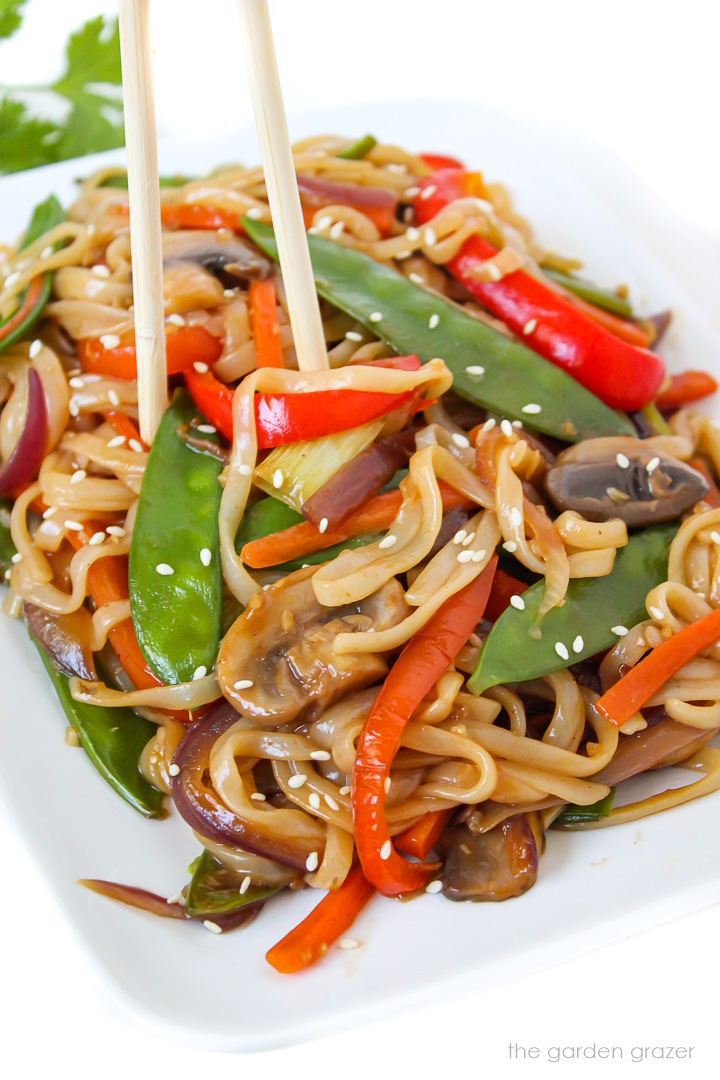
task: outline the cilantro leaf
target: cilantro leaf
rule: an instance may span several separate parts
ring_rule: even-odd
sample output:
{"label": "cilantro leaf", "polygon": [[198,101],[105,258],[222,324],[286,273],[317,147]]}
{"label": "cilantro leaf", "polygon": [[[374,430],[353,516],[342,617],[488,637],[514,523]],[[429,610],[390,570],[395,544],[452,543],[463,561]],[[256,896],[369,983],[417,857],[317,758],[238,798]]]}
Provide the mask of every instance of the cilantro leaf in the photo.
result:
{"label": "cilantro leaf", "polygon": [[22,9],[28,0],[0,0],[0,39],[9,38],[19,28],[22,22],[23,14]]}
{"label": "cilantro leaf", "polygon": [[0,103],[0,144],[2,148],[0,173],[10,173],[51,163],[56,159],[55,152],[49,141],[56,129],[53,123],[32,117],[23,103],[5,97]]}

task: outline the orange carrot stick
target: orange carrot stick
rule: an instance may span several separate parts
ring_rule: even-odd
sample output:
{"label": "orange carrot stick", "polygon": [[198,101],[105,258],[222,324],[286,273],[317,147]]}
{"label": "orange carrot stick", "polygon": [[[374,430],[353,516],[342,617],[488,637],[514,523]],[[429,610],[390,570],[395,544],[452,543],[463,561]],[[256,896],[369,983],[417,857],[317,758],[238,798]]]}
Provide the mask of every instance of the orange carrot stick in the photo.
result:
{"label": "orange carrot stick", "polygon": [[396,849],[402,852],[416,857],[422,861],[426,860],[443,830],[452,811],[449,809],[445,810],[428,812],[414,825],[395,837],[394,842]]}
{"label": "orange carrot stick", "polygon": [[350,871],[342,885],[336,890],[329,892],[324,898],[302,922],[267,952],[266,957],[269,964],[282,974],[290,974],[303,970],[323,957],[334,942],[350,928],[356,917],[372,896],[375,890],[365,878],[360,867],[356,866]]}
{"label": "orange carrot stick", "polygon": [[134,440],[146,451],[150,448],[141,440],[138,429],[131,419],[127,414],[112,410],[102,413],[106,422],[111,425],[118,434],[125,436],[127,442]]}
{"label": "orange carrot stick", "polygon": [[720,609],[716,609],[663,642],[626,674],[597,701],[596,710],[615,726],[621,727],[685,664],[720,639]]}
{"label": "orange carrot stick", "polygon": [[17,310],[0,328],[0,340],[9,336],[24,320],[32,311],[36,304],[42,292],[43,284],[43,277],[39,276],[32,279],[26,290],[24,299],[21,305]]}
{"label": "orange carrot stick", "polygon": [[[401,491],[390,491],[375,497],[336,528],[322,533],[310,522],[303,522],[284,530],[247,543],[241,550],[241,559],[249,566],[257,569],[275,565],[319,551],[346,540],[370,532],[385,530],[391,525],[402,503]],[[472,505],[465,496],[440,482],[444,510]]]}
{"label": "orange carrot stick", "polygon": [[640,326],[592,304],[575,295],[564,294],[572,303],[584,313],[617,337],[630,344],[645,349],[649,348],[650,339],[646,331]]}
{"label": "orange carrot stick", "polygon": [[284,368],[284,363],[280,337],[280,328],[277,313],[277,299],[274,281],[269,278],[262,281],[251,281],[248,292],[249,312],[256,352],[256,364],[258,368],[265,367]]}
{"label": "orange carrot stick", "polygon": [[701,458],[694,458],[689,461],[690,466],[700,473],[706,480],[709,486],[709,491],[704,497],[703,501],[713,508],[720,508],[720,490],[715,480]]}

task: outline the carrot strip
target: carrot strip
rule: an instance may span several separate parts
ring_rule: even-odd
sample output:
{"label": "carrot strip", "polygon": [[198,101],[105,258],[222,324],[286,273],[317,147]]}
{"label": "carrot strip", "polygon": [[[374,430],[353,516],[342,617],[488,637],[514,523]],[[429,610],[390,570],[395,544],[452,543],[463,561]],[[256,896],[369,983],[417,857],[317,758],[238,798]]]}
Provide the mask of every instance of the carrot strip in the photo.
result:
{"label": "carrot strip", "polygon": [[149,448],[140,437],[139,432],[132,420],[127,414],[111,410],[103,413],[104,420],[119,434],[123,435],[129,444],[132,439],[139,443],[146,452]]}
{"label": "carrot strip", "polygon": [[32,279],[26,290],[24,299],[21,305],[18,309],[0,328],[0,340],[4,339],[16,329],[33,310],[42,292],[43,284],[43,277],[39,276]]}
{"label": "carrot strip", "polygon": [[618,338],[632,345],[645,349],[649,348],[650,340],[648,333],[639,325],[598,307],[573,294],[565,293],[563,295],[585,314]]}
{"label": "carrot strip", "polygon": [[[257,569],[275,565],[319,551],[351,538],[371,532],[385,530],[391,525],[402,503],[401,491],[390,491],[375,497],[336,528],[322,533],[311,522],[303,522],[282,531],[247,543],[241,550],[241,559],[249,566]],[[473,505],[465,496],[440,482],[444,510]]]}
{"label": "carrot strip", "polygon": [[707,503],[711,508],[720,508],[720,489],[703,460],[699,458],[694,458],[689,461],[689,465],[701,474],[706,480],[709,486],[709,491],[704,497],[703,501]]}
{"label": "carrot strip", "polygon": [[256,351],[256,364],[258,368],[264,367],[285,368],[280,337],[280,328],[277,313],[277,301],[275,285],[271,277],[262,281],[252,281],[249,286],[248,294],[250,319]]}
{"label": "carrot strip", "polygon": [[329,892],[324,898],[302,922],[267,952],[266,957],[269,964],[282,974],[296,973],[310,966],[326,954],[330,945],[350,928],[356,917],[372,896],[375,890],[364,877],[360,866],[351,869],[342,885],[336,890]]}
{"label": "carrot strip", "polygon": [[720,609],[716,609],[662,643],[626,674],[597,701],[596,710],[614,725],[621,727],[684,665],[720,639]]}
{"label": "carrot strip", "polygon": [[678,374],[670,375],[668,384],[658,393],[654,404],[661,410],[675,409],[713,394],[718,390],[718,381],[707,372],[695,370],[688,370]]}
{"label": "carrot strip", "polygon": [[422,861],[426,860],[443,830],[453,810],[445,810],[428,812],[414,825],[395,837],[394,842],[396,850],[416,857]]}

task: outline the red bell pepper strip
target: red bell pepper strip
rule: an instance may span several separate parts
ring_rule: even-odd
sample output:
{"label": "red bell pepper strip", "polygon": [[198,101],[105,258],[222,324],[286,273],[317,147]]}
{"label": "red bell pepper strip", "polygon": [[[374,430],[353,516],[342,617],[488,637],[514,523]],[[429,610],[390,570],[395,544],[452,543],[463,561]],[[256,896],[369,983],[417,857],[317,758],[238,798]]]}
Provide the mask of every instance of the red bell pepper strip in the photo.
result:
{"label": "red bell pepper strip", "polygon": [[277,300],[275,284],[271,277],[261,281],[251,281],[248,289],[249,313],[256,353],[256,367],[264,367],[285,368],[280,337],[280,328],[277,313]]}
{"label": "red bell pepper strip", "polygon": [[352,780],[352,806],[356,846],[365,877],[384,895],[393,896],[410,893],[425,887],[438,870],[436,865],[405,862],[393,847],[384,813],[385,783],[403,731],[414,711],[465,643],[483,614],[491,588],[498,558],[494,555],[481,574],[443,604],[427,623],[406,645],[386,679],[365,721],[359,738]]}
{"label": "red bell pepper strip", "polygon": [[486,619],[495,622],[510,604],[512,596],[522,594],[529,586],[513,577],[498,567],[495,576],[492,588],[484,614]]}
{"label": "red bell pepper strip", "polygon": [[266,959],[280,974],[291,974],[300,971],[316,962],[326,954],[330,945],[349,929],[357,916],[373,895],[374,890],[364,877],[359,866],[354,866],[338,889],[330,891],[303,921],[267,952]]}
{"label": "red bell pepper strip", "polygon": [[431,153],[422,153],[418,155],[425,165],[434,171],[447,168],[456,169],[464,169],[465,167],[462,162],[453,157],[449,156]]}
{"label": "red bell pepper strip", "polygon": [[[622,341],[581,311],[575,304],[524,271],[517,270],[496,281],[479,281],[473,271],[497,253],[497,249],[481,236],[471,236],[446,267],[485,308],[502,321],[530,347],[564,370],[610,407],[632,411],[641,409],[653,399],[666,375],[663,360],[653,353]],[[453,168],[436,172],[421,182],[421,190],[415,201],[415,212],[421,224],[427,222],[454,199],[477,193],[477,175]],[[423,197],[428,189],[432,194]]]}
{"label": "red bell pepper strip", "polygon": [[395,837],[395,848],[399,851],[413,856],[421,860],[425,860],[440,836],[453,810],[445,810],[428,812],[414,825]]}
{"label": "red bell pepper strip", "polygon": [[655,403],[658,408],[665,410],[679,408],[689,403],[706,397],[716,392],[718,388],[718,382],[708,373],[701,371],[689,370],[679,374],[671,375],[669,385],[663,388],[656,398]]}
{"label": "red bell pepper strip", "polygon": [[[162,203],[161,208],[161,221],[163,225],[176,228],[216,230],[223,228],[239,233],[244,232],[241,222],[241,218],[238,213],[199,203]],[[122,204],[117,206],[115,212],[125,216],[129,216],[129,204]]]}
{"label": "red bell pepper strip", "polygon": [[[85,372],[108,376],[129,381],[137,379],[137,368],[134,329],[123,335],[118,346],[108,349],[102,343],[101,338],[86,338],[77,342],[79,363]],[[222,341],[211,335],[200,326],[185,326],[167,334],[166,341],[167,375],[182,373],[196,362],[212,364],[219,360],[223,347]]]}
{"label": "red bell pepper strip", "polygon": [[684,665],[720,639],[720,609],[716,609],[664,641],[626,674],[597,701],[596,710],[611,723],[620,728]]}
{"label": "red bell pepper strip", "polygon": [[[381,417],[403,406],[425,407],[427,402],[414,402],[412,391],[394,394],[347,389],[281,394],[261,393],[255,395],[256,424],[258,448],[265,449],[294,442],[310,440],[356,427]],[[186,384],[198,408],[225,437],[232,440],[232,401],[234,391],[215,379],[211,372],[198,372],[192,367],[185,371]]]}

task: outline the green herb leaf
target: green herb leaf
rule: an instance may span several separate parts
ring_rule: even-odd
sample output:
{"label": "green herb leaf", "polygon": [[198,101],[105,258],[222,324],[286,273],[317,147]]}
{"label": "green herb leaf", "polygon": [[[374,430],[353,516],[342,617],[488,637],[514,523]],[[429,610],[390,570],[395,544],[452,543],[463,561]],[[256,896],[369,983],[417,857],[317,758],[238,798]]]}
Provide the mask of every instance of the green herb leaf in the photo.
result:
{"label": "green herb leaf", "polygon": [[14,34],[21,25],[23,17],[22,9],[28,0],[0,0],[0,39],[8,38]]}
{"label": "green herb leaf", "polygon": [[53,123],[32,117],[25,105],[19,101],[6,97],[0,101],[0,146],[2,150],[0,157],[0,174],[6,174],[47,164],[55,160],[54,150],[47,142],[48,138],[54,135],[57,127]]}

